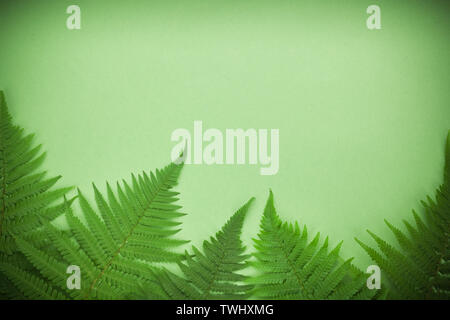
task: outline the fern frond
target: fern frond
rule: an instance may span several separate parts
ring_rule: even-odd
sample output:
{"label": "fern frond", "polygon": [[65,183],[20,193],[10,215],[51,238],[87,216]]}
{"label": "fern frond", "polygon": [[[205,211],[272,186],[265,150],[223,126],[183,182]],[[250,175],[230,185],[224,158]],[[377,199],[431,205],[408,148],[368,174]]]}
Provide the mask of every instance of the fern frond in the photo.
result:
{"label": "fern frond", "polygon": [[328,237],[321,245],[319,233],[309,242],[306,226],[301,231],[297,223],[293,224],[282,222],[276,212],[273,201],[273,195],[271,191],[261,221],[258,239],[254,239],[256,252],[254,255],[256,259],[252,264],[260,274],[247,280],[247,282],[255,285],[254,293],[258,298],[267,299],[360,299],[373,297],[375,293],[367,289],[365,276],[351,264],[351,259],[342,262],[339,253],[342,243],[338,244],[331,252],[328,247]]}
{"label": "fern frond", "polygon": [[[252,198],[234,214],[214,237],[211,237],[209,241],[205,240],[201,250],[193,246],[192,253],[186,252],[186,262],[179,262],[178,264],[183,276],[179,276],[165,269],[160,270],[155,277],[158,281],[160,286],[164,292],[166,298],[173,299],[208,300],[209,299],[243,299],[249,297],[249,291],[253,286],[242,284],[246,277],[238,272],[247,266],[246,261],[249,257],[249,255],[244,254],[245,248],[240,240],[240,236],[245,216],[253,199]],[[155,299],[153,288],[147,288],[138,296],[150,299]]]}
{"label": "fern frond", "polygon": [[56,217],[61,212],[48,210],[49,206],[68,192],[71,188],[54,189],[53,187],[61,176],[45,179],[45,172],[36,172],[45,158],[45,153],[40,153],[41,146],[33,147],[33,135],[24,135],[23,129],[12,124],[12,118],[8,111],[4,95],[0,90],[0,253],[12,254],[18,250],[13,239],[13,235],[18,234],[23,236],[34,231],[40,226],[39,217],[43,216],[50,220]]}
{"label": "fern frond", "polygon": [[16,286],[21,289],[21,293],[25,292],[24,296],[31,299],[48,300],[59,300],[64,299],[64,295],[51,287],[42,278],[35,276],[31,273],[27,272],[20,268],[11,264],[0,262],[0,271],[6,275]]}
{"label": "fern frond", "polygon": [[415,226],[404,220],[404,224],[409,233],[405,233],[385,220],[388,227],[393,233],[400,247],[397,249],[373,233],[368,231],[377,244],[378,249],[373,248],[358,239],[355,239],[361,246],[378,265],[388,280],[390,285],[389,297],[396,299],[450,299],[450,248],[449,244],[450,220],[450,130],[449,132],[446,145],[446,155],[444,173],[444,183],[437,189],[435,201],[427,196],[427,202],[423,201],[424,213],[423,217],[413,211],[413,217],[415,221]]}
{"label": "fern frond", "polygon": [[[153,281],[153,274],[148,264],[159,262],[177,262],[184,256],[171,250],[187,242],[171,238],[179,231],[177,218],[185,215],[177,210],[181,207],[174,204],[178,193],[171,191],[177,182],[182,166],[173,163],[163,169],[149,175],[144,173],[136,177],[132,174],[131,183],[123,181],[122,185],[118,184],[116,193],[107,185],[107,200],[94,185],[95,200],[99,215],[79,189],[78,198],[85,224],[73,211],[70,206],[66,206],[65,216],[73,238],[56,228],[50,223],[45,223],[45,231],[62,258],[58,259],[26,241],[17,240],[18,245],[30,261],[47,280],[54,290],[60,290],[76,299],[112,299],[123,298],[125,293],[136,288],[139,284]],[[81,290],[67,290],[66,285],[66,268],[71,265],[77,265],[81,271]]]}
{"label": "fern frond", "polygon": [[[40,152],[41,145],[33,146],[33,134],[25,135],[23,129],[12,124],[12,119],[7,107],[4,95],[0,90],[0,263],[5,265],[0,271],[0,298],[20,299],[24,297],[15,285],[17,277],[10,278],[12,271],[20,267],[23,272],[35,272],[28,278],[21,279],[22,285],[26,279],[36,284],[41,282],[36,279],[36,272],[18,249],[15,239],[19,235],[32,241],[39,247],[50,245],[42,232],[40,219],[52,220],[62,213],[63,204],[53,205],[57,200],[61,200],[64,195],[73,188],[63,188],[55,189],[54,186],[61,177],[46,178],[46,172],[37,172],[45,157],[45,153]],[[1,270],[8,270],[4,274]]]}

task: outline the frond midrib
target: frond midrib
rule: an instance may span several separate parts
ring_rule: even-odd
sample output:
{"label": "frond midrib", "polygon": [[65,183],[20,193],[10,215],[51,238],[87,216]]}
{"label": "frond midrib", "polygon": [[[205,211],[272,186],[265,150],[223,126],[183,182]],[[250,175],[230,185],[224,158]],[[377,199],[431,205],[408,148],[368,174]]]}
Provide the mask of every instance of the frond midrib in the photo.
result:
{"label": "frond midrib", "polygon": [[[205,290],[201,297],[206,300],[207,300],[211,293],[211,290],[216,280],[217,275],[219,271],[219,266],[218,264],[214,264],[215,268],[214,269],[213,275],[210,282],[208,286]],[[225,250],[223,250],[220,259],[221,257],[221,259],[217,261],[222,261],[225,256]]]}
{"label": "frond midrib", "polygon": [[[296,272],[296,268],[292,262],[289,258],[289,254],[290,253],[286,252],[285,247],[283,242],[280,242],[277,238],[277,240],[280,244],[281,251],[283,255],[286,260],[288,265],[290,268],[292,273],[295,277],[302,291],[306,294],[306,289],[304,286],[303,282],[300,277],[300,275]],[[267,218],[269,218],[273,228],[274,228],[278,231],[280,231],[281,230],[283,225],[281,223],[278,216],[273,207],[271,207],[270,206],[270,211],[271,215],[269,216],[268,214]],[[274,197],[273,196],[272,193],[270,196]],[[272,205],[273,206],[273,202]]]}
{"label": "frond midrib", "polygon": [[281,249],[281,250],[288,264],[291,269],[291,271],[294,275],[295,276],[297,281],[300,286],[302,291],[306,294],[306,289],[304,286],[303,282],[300,277],[300,276],[296,271],[296,269],[289,258],[288,254],[285,250],[285,248],[282,244]]}
{"label": "frond midrib", "polygon": [[128,234],[124,239],[121,244],[111,258],[105,265],[100,273],[92,282],[87,293],[85,294],[85,298],[89,298],[90,295],[96,283],[101,279],[113,262],[118,256],[123,248],[127,243],[129,238],[131,237],[133,233],[135,228],[140,224],[141,220],[144,216],[145,212],[149,209],[154,200],[157,196],[161,189],[161,186],[165,185],[172,172],[177,166],[173,165],[163,181],[159,185],[154,195],[152,200],[148,202],[146,206],[142,211],[136,223],[133,225]]}

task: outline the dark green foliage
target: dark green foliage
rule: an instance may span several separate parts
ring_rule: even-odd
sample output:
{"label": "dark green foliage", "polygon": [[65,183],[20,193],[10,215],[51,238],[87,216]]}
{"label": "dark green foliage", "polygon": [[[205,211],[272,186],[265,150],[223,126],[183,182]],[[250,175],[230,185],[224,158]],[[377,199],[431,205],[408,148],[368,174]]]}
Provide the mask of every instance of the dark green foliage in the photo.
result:
{"label": "dark green foliage", "polygon": [[424,218],[412,211],[416,226],[412,226],[408,221],[403,220],[408,233],[403,232],[385,220],[386,224],[393,233],[401,249],[394,247],[373,233],[368,231],[378,246],[378,250],[373,248],[357,239],[356,240],[379,266],[390,283],[389,297],[396,299],[450,299],[450,249],[449,245],[450,201],[450,131],[447,139],[444,175],[444,182],[436,192],[436,199],[434,200],[428,197],[426,202],[422,202],[424,209]]}
{"label": "dark green foliage", "polygon": [[[244,299],[248,297],[251,286],[239,283],[245,280],[247,277],[237,272],[247,267],[246,261],[249,256],[244,254],[245,248],[241,243],[240,236],[245,216],[253,199],[251,199],[233,215],[216,235],[208,240],[203,242],[203,252],[194,246],[192,248],[192,255],[186,252],[186,263],[179,262],[179,266],[184,276],[179,276],[165,269],[163,269],[156,274],[159,284],[169,299],[192,299],[196,300],[213,299]],[[138,297],[155,298],[151,289],[147,289]]]}
{"label": "dark green foliage", "polygon": [[[180,207],[172,203],[177,200],[176,195],[171,189],[176,184],[182,165],[171,164],[161,171],[157,170],[156,174],[132,176],[131,185],[124,181],[121,187],[118,183],[116,194],[107,184],[107,201],[94,185],[95,198],[100,217],[94,210],[79,190],[78,197],[83,216],[87,223],[85,224],[73,213],[70,207],[66,208],[65,216],[74,238],[72,238],[48,222],[44,222],[46,234],[58,251],[59,255],[52,254],[35,246],[34,243],[17,237],[17,244],[24,254],[40,272],[46,283],[46,288],[41,287],[39,280],[31,277],[13,277],[18,271],[7,265],[2,267],[28,298],[66,298],[70,297],[78,299],[114,299],[123,298],[125,293],[135,288],[138,283],[151,282],[153,277],[148,263],[159,262],[176,262],[182,256],[169,250],[187,242],[170,238],[180,230],[173,228],[180,224],[175,220],[185,214],[178,212]],[[72,265],[79,266],[81,273],[81,289],[68,290],[66,283],[68,276],[66,269]]]}
{"label": "dark green foliage", "polygon": [[[79,190],[77,198],[82,212],[75,214],[70,206],[75,198],[66,201],[63,197],[71,188],[53,189],[59,177],[45,179],[45,172],[37,172],[44,158],[39,146],[32,147],[32,135],[24,136],[22,128],[12,125],[3,94],[0,90],[0,299],[118,299],[122,298],[157,299],[243,299],[253,297],[268,299],[369,299],[386,297],[397,299],[450,299],[449,227],[450,205],[450,131],[447,140],[444,182],[437,191],[435,200],[429,198],[423,204],[425,213],[423,217],[413,211],[416,227],[404,220],[407,233],[386,222],[398,241],[399,249],[369,231],[379,248],[374,248],[356,239],[381,269],[389,290],[369,290],[366,285],[367,276],[351,264],[352,259],[344,260],[339,255],[342,242],[331,250],[328,246],[328,238],[321,242],[319,233],[309,240],[306,226],[301,230],[297,224],[284,223],[276,213],[271,192],[262,217],[258,239],[255,239],[255,260],[250,262],[258,274],[253,277],[244,276],[241,272],[250,263],[240,239],[243,223],[252,199],[236,212],[215,236],[204,242],[201,249],[194,247],[183,255],[173,250],[188,242],[172,238],[178,231],[178,219],[184,215],[175,204],[178,193],[172,191],[177,181],[183,165],[172,164],[153,173],[134,176],[113,188],[106,186],[106,198],[94,185],[95,210]],[[67,284],[69,266],[78,266],[81,271],[81,289],[68,289]],[[69,228],[65,231],[53,225],[52,220],[61,214],[65,217]],[[155,265],[158,263],[178,263],[180,275]]]}
{"label": "dark green foliage", "polygon": [[33,268],[18,250],[14,237],[20,236],[34,242],[37,247],[49,247],[48,241],[42,236],[40,219],[51,220],[61,214],[65,203],[54,205],[55,200],[62,200],[62,196],[66,194],[71,188],[54,189],[53,187],[60,177],[46,178],[46,173],[38,171],[45,157],[45,153],[40,153],[41,145],[33,146],[33,135],[25,135],[23,129],[12,124],[12,120],[7,108],[3,92],[0,90],[0,298],[24,298],[20,293],[6,277],[2,265],[7,262],[11,267],[20,266],[33,273]]}
{"label": "dark green foliage", "polygon": [[301,231],[297,223],[293,225],[281,221],[275,210],[271,191],[261,221],[259,239],[255,239],[256,259],[252,264],[259,272],[257,276],[250,278],[248,282],[256,285],[254,293],[258,298],[267,299],[367,299],[373,297],[376,292],[366,289],[366,275],[356,269],[351,263],[352,258],[343,262],[338,254],[342,243],[329,252],[328,238],[320,245],[320,234],[316,235],[312,241],[308,241],[308,236],[306,226]]}

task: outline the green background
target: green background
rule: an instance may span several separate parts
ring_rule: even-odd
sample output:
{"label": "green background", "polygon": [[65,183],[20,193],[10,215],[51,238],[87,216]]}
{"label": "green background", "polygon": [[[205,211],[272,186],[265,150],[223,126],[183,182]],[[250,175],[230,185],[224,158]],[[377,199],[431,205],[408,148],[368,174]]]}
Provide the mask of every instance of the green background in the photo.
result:
{"label": "green background", "polygon": [[[356,263],[365,269],[370,261],[352,238],[367,239],[365,228],[390,238],[383,221],[384,217],[397,224],[409,217],[411,208],[420,208],[419,202],[442,182],[445,136],[450,128],[448,34],[450,29],[448,1],[327,1],[90,1],[1,1],[0,5],[0,89],[4,90],[12,114],[18,124],[37,134],[37,140],[48,152],[46,167],[50,174],[63,174],[62,185],[75,185],[91,196],[91,181],[104,190],[104,182],[129,177],[130,173],[160,167],[168,163],[172,146],[169,135],[177,128],[193,129],[193,120],[202,120],[204,128],[260,128],[280,130],[280,170],[276,176],[259,176],[259,166],[241,165],[185,166],[180,182],[181,203],[188,214],[183,220],[183,229],[179,236],[197,245],[220,228],[230,215],[251,196],[257,197],[245,224],[243,238],[248,246],[257,233],[259,221],[270,187],[274,192],[277,209],[282,218],[306,224],[310,231],[329,235],[332,245],[344,239],[343,255],[357,257]],[[382,30],[371,31],[366,28],[366,8],[373,3],[381,6]],[[66,30],[66,9],[71,3],[81,6],[82,30]]]}

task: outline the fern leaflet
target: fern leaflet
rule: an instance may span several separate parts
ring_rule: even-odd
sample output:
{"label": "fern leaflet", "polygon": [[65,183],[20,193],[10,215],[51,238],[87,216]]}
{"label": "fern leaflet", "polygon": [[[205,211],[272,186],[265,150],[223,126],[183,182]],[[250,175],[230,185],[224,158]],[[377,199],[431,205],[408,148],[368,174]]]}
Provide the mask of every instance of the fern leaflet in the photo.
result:
{"label": "fern leaflet", "polygon": [[[12,124],[12,119],[6,104],[4,93],[0,90],[0,264],[9,263],[11,267],[20,266],[32,272],[32,268],[27,262],[19,251],[14,238],[19,235],[33,239],[37,246],[49,246],[48,241],[41,235],[41,217],[51,220],[62,214],[64,203],[54,205],[55,201],[62,198],[71,188],[64,188],[54,189],[53,187],[61,177],[45,178],[46,172],[37,172],[45,157],[45,153],[40,153],[41,145],[33,147],[33,135],[24,135],[23,129]],[[13,298],[24,298],[5,275],[0,267],[0,297]]]}
{"label": "fern leaflet", "polygon": [[351,264],[352,258],[342,262],[339,253],[342,242],[329,252],[328,247],[328,238],[320,245],[320,233],[316,234],[313,240],[309,242],[306,226],[301,231],[297,223],[293,225],[281,221],[275,210],[272,191],[270,193],[261,222],[260,228],[259,239],[254,239],[256,252],[254,255],[257,260],[250,263],[258,270],[258,275],[246,281],[255,285],[254,293],[258,298],[267,299],[366,299],[374,297],[374,293],[366,288],[365,275]]}
{"label": "fern leaflet", "polygon": [[409,235],[385,220],[388,227],[393,233],[401,249],[396,248],[373,233],[368,231],[377,244],[379,250],[373,248],[358,239],[355,239],[369,255],[379,266],[390,282],[389,298],[398,299],[450,299],[450,248],[449,244],[450,222],[450,131],[448,132],[446,147],[446,156],[444,172],[444,182],[436,192],[436,199],[427,198],[427,202],[422,202],[425,213],[425,218],[420,217],[414,210],[413,215],[416,225],[415,227],[404,219],[404,223]]}
{"label": "fern leaflet", "polygon": [[[193,255],[186,252],[186,263],[181,262],[177,263],[184,276],[179,276],[165,269],[156,272],[155,276],[158,280],[160,286],[165,293],[167,298],[172,299],[189,299],[193,300],[214,299],[243,299],[249,296],[250,285],[239,284],[247,278],[238,272],[247,266],[246,261],[250,256],[244,254],[245,248],[241,243],[240,236],[245,216],[253,199],[253,197],[233,215],[216,235],[208,240],[203,242],[203,252],[194,246],[192,248]],[[151,288],[144,288],[139,297],[154,298],[154,296]]]}
{"label": "fern leaflet", "polygon": [[[180,230],[173,228],[180,224],[175,220],[185,214],[178,212],[180,207],[172,203],[177,200],[176,195],[171,189],[176,184],[182,165],[172,164],[149,175],[145,173],[136,177],[132,174],[131,185],[124,181],[122,186],[118,184],[116,193],[107,185],[107,200],[94,185],[95,198],[100,216],[96,213],[82,193],[78,191],[78,198],[86,224],[67,206],[65,215],[68,224],[73,235],[73,239],[50,223],[45,221],[45,232],[59,252],[61,259],[38,248],[31,242],[19,237],[17,242],[20,249],[52,287],[45,292],[47,296],[55,290],[63,292],[65,297],[84,299],[113,299],[122,298],[126,292],[135,288],[138,283],[152,281],[152,272],[147,263],[178,261],[182,255],[169,250],[187,242],[170,238]],[[81,290],[69,290],[66,284],[67,277],[66,270],[69,265],[79,266],[81,273]],[[31,297],[39,296],[39,292],[32,291],[32,287],[21,286],[26,296]]]}

